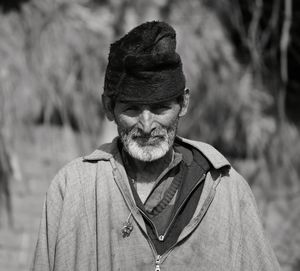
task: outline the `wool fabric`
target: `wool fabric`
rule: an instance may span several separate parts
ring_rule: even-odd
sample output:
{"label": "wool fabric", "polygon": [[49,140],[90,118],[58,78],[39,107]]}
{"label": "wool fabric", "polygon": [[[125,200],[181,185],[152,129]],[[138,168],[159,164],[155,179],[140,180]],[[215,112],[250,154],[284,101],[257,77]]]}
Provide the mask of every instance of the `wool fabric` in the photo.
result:
{"label": "wool fabric", "polygon": [[156,21],[144,23],[136,27],[123,37],[111,45],[105,77],[104,88],[104,95],[111,97],[116,101],[140,103],[157,103],[171,100],[183,94],[185,87],[185,78],[182,67],[182,62],[180,57],[176,50],[176,32],[171,26],[164,22]]}

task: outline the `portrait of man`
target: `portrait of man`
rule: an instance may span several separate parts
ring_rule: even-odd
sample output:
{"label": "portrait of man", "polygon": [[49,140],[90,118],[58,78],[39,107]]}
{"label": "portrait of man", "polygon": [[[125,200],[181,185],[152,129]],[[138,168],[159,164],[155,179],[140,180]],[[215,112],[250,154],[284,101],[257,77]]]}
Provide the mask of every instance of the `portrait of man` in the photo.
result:
{"label": "portrait of man", "polygon": [[90,154],[73,160],[59,171],[48,189],[44,206],[32,270],[36,271],[99,270],[249,270],[279,270],[279,264],[265,234],[253,194],[246,180],[239,174],[222,154],[209,144],[180,137],[177,132],[178,125],[188,111],[189,102],[193,97],[186,85],[186,78],[181,57],[176,50],[176,32],[172,26],[162,21],[150,21],[137,26],[111,45],[106,70],[102,100],[104,110],[108,119],[117,125],[118,136],[100,147]]}

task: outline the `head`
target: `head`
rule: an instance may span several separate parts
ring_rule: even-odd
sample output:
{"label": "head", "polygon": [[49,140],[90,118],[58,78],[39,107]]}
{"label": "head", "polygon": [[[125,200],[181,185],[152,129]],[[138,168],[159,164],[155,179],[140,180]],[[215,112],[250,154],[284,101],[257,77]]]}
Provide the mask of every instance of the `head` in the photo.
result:
{"label": "head", "polygon": [[176,135],[179,118],[186,114],[189,101],[189,92],[185,87],[185,78],[182,69],[181,57],[175,52],[176,44],[176,35],[174,29],[166,23],[158,22],[149,22],[135,28],[111,46],[105,79],[104,92],[102,99],[104,108],[108,119],[116,122],[121,140],[125,149],[133,158],[147,162],[153,161],[162,157],[171,149]]}

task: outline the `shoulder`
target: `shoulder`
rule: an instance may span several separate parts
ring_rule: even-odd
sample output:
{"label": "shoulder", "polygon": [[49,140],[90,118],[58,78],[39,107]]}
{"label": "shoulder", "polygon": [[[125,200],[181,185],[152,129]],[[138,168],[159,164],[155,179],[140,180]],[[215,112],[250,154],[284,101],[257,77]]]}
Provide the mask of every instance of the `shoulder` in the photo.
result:
{"label": "shoulder", "polygon": [[195,148],[202,153],[205,157],[212,165],[215,169],[220,169],[224,167],[229,167],[231,166],[228,160],[216,149],[211,145],[203,142],[199,141],[192,140],[181,137],[177,137],[176,140],[180,145],[180,142],[191,146]]}
{"label": "shoulder", "polygon": [[[76,158],[71,161],[62,167],[55,176],[50,184],[47,194],[51,193],[55,193],[59,192],[61,195],[65,194],[66,190],[70,190],[74,191],[80,189],[82,185],[87,186],[90,184],[92,184],[95,179],[97,168],[97,162],[100,161],[109,162],[113,156],[115,149],[115,143],[113,142],[102,145],[90,154]],[[104,171],[107,167],[103,167]]]}
{"label": "shoulder", "polygon": [[114,139],[113,142],[104,144],[100,146],[95,150],[90,153],[90,154],[79,157],[71,161],[63,167],[61,169],[58,174],[60,175],[64,175],[65,177],[74,178],[86,173],[94,170],[98,161],[104,161],[109,162],[110,160],[115,154],[118,150],[117,149],[117,139]]}
{"label": "shoulder", "polygon": [[88,173],[88,170],[87,165],[83,162],[83,158],[82,157],[78,157],[65,165],[58,171],[52,180],[48,189],[47,193],[47,197],[51,196],[52,197],[60,196],[62,199],[64,196],[67,188],[68,186],[68,190],[71,187],[75,188],[77,183],[79,183],[79,176],[84,172]]}
{"label": "shoulder", "polygon": [[222,181],[220,182],[220,186],[232,192],[236,193],[241,196],[246,193],[247,194],[252,193],[248,183],[245,179],[231,164],[223,154],[219,152],[216,148],[209,144],[204,142],[192,140],[180,137],[176,139],[184,143],[192,146],[201,152],[213,166],[212,175],[213,179],[217,179],[221,173],[222,177]]}
{"label": "shoulder", "polygon": [[252,196],[252,192],[250,187],[246,179],[233,167],[231,167],[226,175],[223,176],[224,182],[224,184],[228,185],[232,190],[236,191],[236,193],[242,197],[246,194],[251,194]]}

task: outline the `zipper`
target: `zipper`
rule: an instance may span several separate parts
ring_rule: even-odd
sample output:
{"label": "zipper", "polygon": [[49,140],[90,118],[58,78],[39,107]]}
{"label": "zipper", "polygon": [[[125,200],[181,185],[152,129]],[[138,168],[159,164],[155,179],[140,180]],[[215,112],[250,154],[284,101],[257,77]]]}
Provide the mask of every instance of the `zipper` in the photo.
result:
{"label": "zipper", "polygon": [[172,219],[163,235],[157,236],[159,240],[160,241],[164,241],[165,237],[178,214],[183,205],[184,205],[190,196],[193,192],[203,180],[204,178],[205,180],[206,173],[204,173],[200,179],[194,186],[185,199],[179,207],[176,212]]}
{"label": "zipper", "polygon": [[149,219],[147,215],[143,210],[138,207],[137,206],[138,209],[144,216],[150,224],[151,224],[155,231],[155,233],[158,239],[159,239],[159,235],[157,230],[155,226],[152,222],[151,219]]}
{"label": "zipper", "polygon": [[[161,259],[161,255],[158,254],[152,242],[150,237],[147,232],[147,230],[145,233],[147,237],[149,244],[151,248],[154,253],[155,259],[155,271],[160,271]],[[157,232],[156,228],[155,227],[151,221],[152,220],[150,220],[146,217],[147,220],[152,224],[156,231]]]}
{"label": "zipper", "polygon": [[155,271],[160,271],[161,257],[160,255],[157,255],[155,263]]}
{"label": "zipper", "polygon": [[147,232],[146,235],[148,239],[150,246],[152,249],[152,250],[156,256],[155,257],[155,271],[159,271],[161,270],[160,268],[162,261],[161,263],[161,258],[162,256],[158,254],[157,253],[157,252],[153,244],[149,235],[148,234]]}
{"label": "zipper", "polygon": [[185,199],[179,207],[176,212],[174,216],[168,226],[164,234],[160,235],[159,234],[155,226],[152,222],[148,217],[147,215],[142,209],[138,208],[139,210],[144,216],[150,224],[151,224],[155,231],[155,233],[159,241],[164,241],[165,237],[179,212],[182,207],[186,202],[190,196],[200,183],[202,182],[206,175],[206,173],[204,173],[200,179],[194,186]]}
{"label": "zipper", "polygon": [[[185,199],[176,212],[171,222],[163,235],[159,235],[157,230],[155,226],[152,222],[148,217],[146,213],[138,207],[137,208],[144,216],[147,220],[153,227],[158,238],[158,240],[163,241],[170,227],[174,221],[179,212],[179,211],[191,194],[195,189],[202,181],[205,178],[206,174],[205,172],[200,179],[195,185]],[[163,261],[161,259],[165,260],[166,258],[171,252],[178,242],[177,242],[166,252],[162,255],[157,254],[157,252],[152,242],[150,237],[146,230],[146,236],[148,237],[149,243],[153,251],[156,256],[155,261],[155,271],[161,271],[160,267]],[[121,175],[115,163],[112,163],[114,179],[117,179],[115,172],[117,172]]]}
{"label": "zipper", "polygon": [[[154,254],[155,260],[155,271],[160,271],[161,257],[161,255],[158,255],[153,243],[152,243],[151,239],[146,230],[145,233],[150,246]],[[126,193],[124,197],[126,201],[132,208],[132,209],[137,211],[138,210],[142,213],[147,220],[153,227],[157,236],[158,236],[158,232],[155,226],[149,218],[148,218],[146,213],[142,210],[133,204],[132,203],[129,196],[127,197]],[[122,175],[120,174],[119,170],[112,159],[111,158],[111,162],[113,169],[113,176],[116,181],[119,187],[118,178],[116,175],[117,171],[120,176],[120,179]],[[122,188],[121,190],[122,194],[124,194],[124,190]],[[131,215],[130,216],[134,214],[135,213],[131,211]],[[129,199],[127,202],[127,198]]]}
{"label": "zipper", "polygon": [[[147,216],[144,211],[139,208],[140,212],[144,214],[144,216],[147,220],[153,227],[157,236],[159,241],[164,241],[164,239],[170,227],[174,221],[180,210],[192,193],[204,179],[206,175],[206,173],[204,173],[200,179],[194,186],[189,193],[185,199],[179,207],[171,221],[171,222],[166,230],[163,235],[158,235],[158,232],[155,226],[152,222]],[[164,259],[165,259],[177,244],[177,242],[166,252],[162,255],[158,255],[151,241],[151,239],[147,233],[148,240],[151,245],[154,252],[155,250],[156,255],[155,266],[155,271],[159,271],[161,270],[160,267],[162,263],[163,262],[161,260],[163,255]]]}
{"label": "zipper", "polygon": [[[159,235],[157,230],[155,226],[144,211],[139,208],[138,207],[139,210],[144,216],[154,229],[157,237],[159,241],[164,241],[165,237],[179,212],[182,207],[188,199],[193,192],[203,180],[205,178],[206,174],[205,172],[200,179],[194,186],[189,193],[185,199],[179,207],[163,235]],[[148,234],[147,232],[146,234],[147,236],[152,248],[156,255],[155,266],[155,271],[159,271],[161,270],[160,267],[162,263],[161,258],[163,257],[160,255],[158,255],[154,246],[152,243],[151,239]],[[177,242],[163,255],[165,255],[164,258],[168,257],[167,256],[173,249],[177,244]]]}
{"label": "zipper", "polygon": [[[201,215],[199,221],[198,220],[197,225],[200,223],[201,219],[203,216],[205,212],[211,203],[214,197],[216,188],[220,180],[217,180],[215,184],[213,185],[212,189],[209,193],[206,199],[203,204],[203,206],[201,209],[199,214],[199,216],[201,212]],[[159,255],[156,257],[159,257],[159,264],[161,265],[168,256],[176,246],[178,244],[178,240],[176,243],[172,245],[168,251],[166,251],[163,255]],[[201,178],[197,184],[200,182],[201,182],[202,178]],[[204,207],[205,205],[205,208],[202,208]],[[205,173],[204,175],[206,175]]]}

